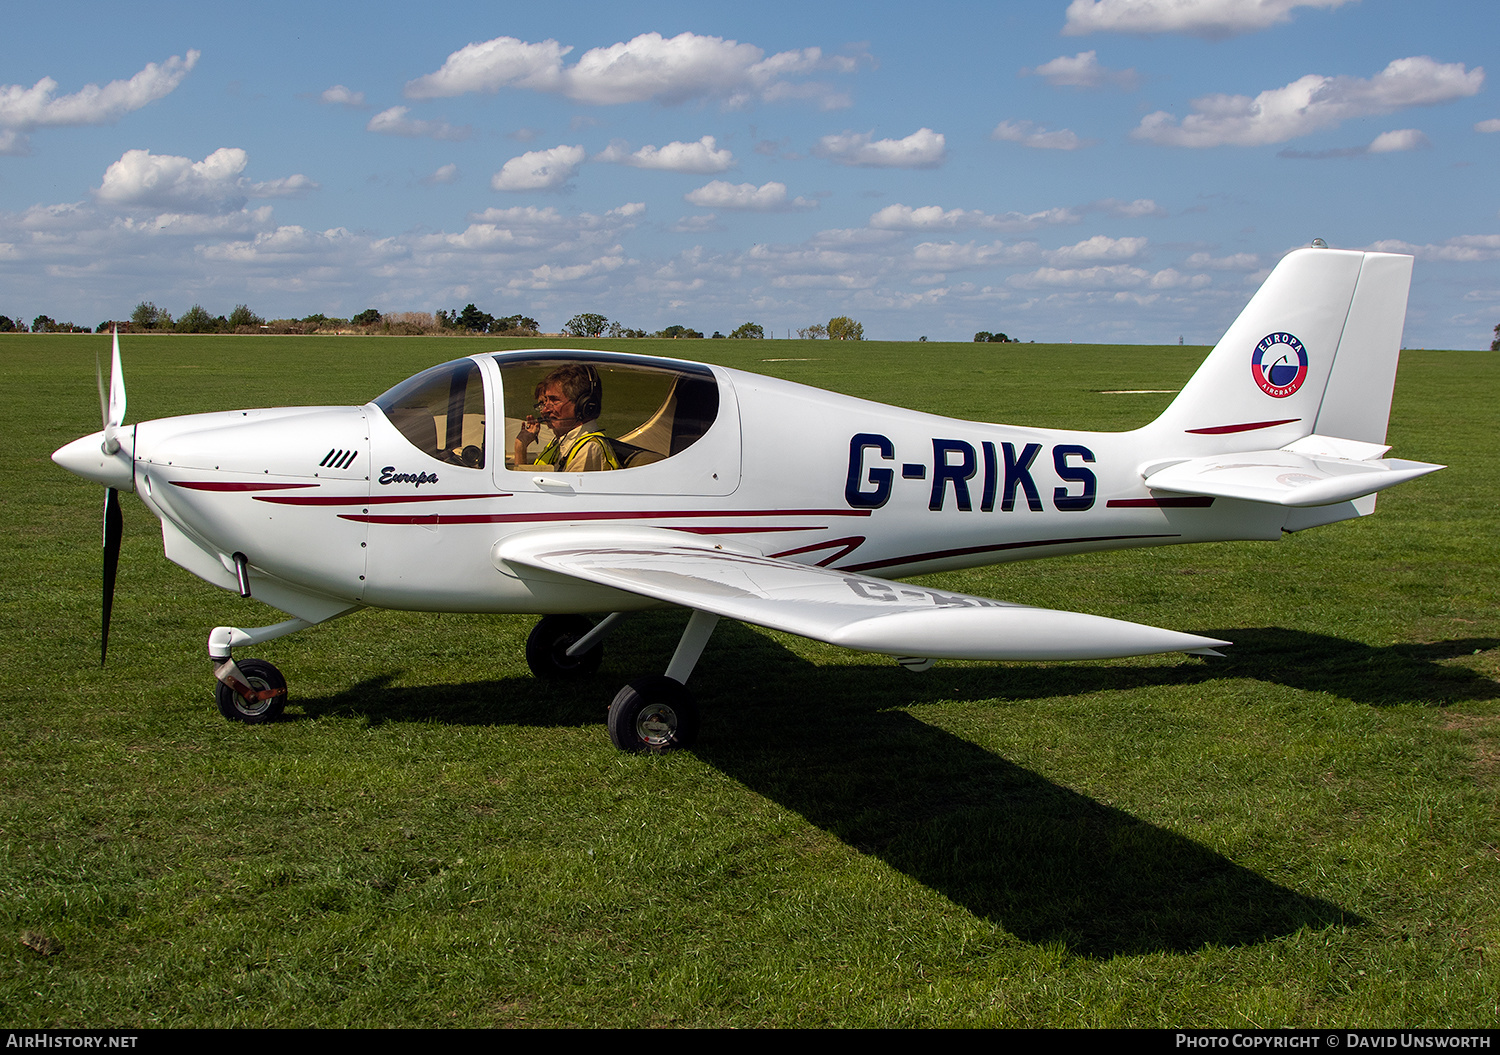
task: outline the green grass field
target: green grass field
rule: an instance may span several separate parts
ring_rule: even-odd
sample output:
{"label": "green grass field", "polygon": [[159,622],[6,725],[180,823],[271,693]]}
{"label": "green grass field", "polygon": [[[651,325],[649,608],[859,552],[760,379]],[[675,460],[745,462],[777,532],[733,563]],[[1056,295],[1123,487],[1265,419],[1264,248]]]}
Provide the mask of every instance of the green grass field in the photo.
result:
{"label": "green grass field", "polygon": [[[0,335],[0,771],[0,1017],[5,1027],[294,1026],[1493,1026],[1500,1017],[1500,635],[1495,528],[1500,469],[1494,426],[1500,355],[1416,351],[1403,355],[1390,434],[1394,456],[1449,463],[1450,469],[1383,494],[1377,515],[1280,540],[1083,556],[934,577],[935,586],[1228,637],[1230,656],[1030,665],[944,663],[915,675],[882,658],[723,622],[692,681],[706,713],[700,747],[660,758],[617,754],[603,729],[605,707],[624,680],[664,669],[685,616],[673,611],[634,616],[611,640],[598,677],[560,690],[531,678],[521,651],[533,619],[365,612],[257,648],[292,681],[286,720],[251,728],[218,717],[203,643],[213,625],[269,623],[275,614],[203,583],[164,560],[157,521],[130,495],[108,668],[98,668],[100,490],[55,468],[49,452],[98,426],[93,357],[108,337]],[[626,349],[702,358],[939,413],[1039,425],[1124,429],[1150,420],[1172,397],[1101,390],[1178,388],[1205,349],[821,342],[634,341]],[[195,411],[293,403],[361,403],[424,366],[499,345],[492,338],[125,338],[130,421]]]}

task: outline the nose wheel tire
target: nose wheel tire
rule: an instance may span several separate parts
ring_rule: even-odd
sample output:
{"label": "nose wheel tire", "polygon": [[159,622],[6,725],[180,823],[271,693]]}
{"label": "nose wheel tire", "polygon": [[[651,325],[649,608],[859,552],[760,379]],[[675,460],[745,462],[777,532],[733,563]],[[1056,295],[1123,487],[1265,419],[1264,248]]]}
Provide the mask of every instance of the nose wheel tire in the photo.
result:
{"label": "nose wheel tire", "polygon": [[696,740],[699,723],[698,705],[690,692],[680,682],[665,676],[651,676],[632,681],[620,690],[609,708],[608,727],[612,742],[622,751],[659,753],[691,746]]}
{"label": "nose wheel tire", "polygon": [[287,683],[280,671],[268,662],[256,659],[237,660],[237,665],[247,680],[249,686],[260,699],[246,699],[231,687],[221,682],[216,683],[216,700],[218,708],[225,718],[249,724],[260,724],[273,720],[283,712],[287,697]]}
{"label": "nose wheel tire", "polygon": [[531,631],[526,644],[526,660],[533,674],[539,678],[550,680],[587,677],[597,671],[602,659],[603,645],[599,643],[579,655],[567,656],[567,649],[593,629],[593,622],[582,616],[551,615],[542,618]]}

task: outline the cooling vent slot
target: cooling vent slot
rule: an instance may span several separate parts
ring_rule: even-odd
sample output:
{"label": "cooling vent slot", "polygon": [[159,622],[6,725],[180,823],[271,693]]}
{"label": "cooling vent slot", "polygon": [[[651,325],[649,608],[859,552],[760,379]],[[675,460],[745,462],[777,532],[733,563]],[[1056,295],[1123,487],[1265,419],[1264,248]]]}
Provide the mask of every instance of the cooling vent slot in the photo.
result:
{"label": "cooling vent slot", "polygon": [[357,456],[359,452],[355,450],[331,449],[319,464],[320,467],[339,469],[346,469]]}

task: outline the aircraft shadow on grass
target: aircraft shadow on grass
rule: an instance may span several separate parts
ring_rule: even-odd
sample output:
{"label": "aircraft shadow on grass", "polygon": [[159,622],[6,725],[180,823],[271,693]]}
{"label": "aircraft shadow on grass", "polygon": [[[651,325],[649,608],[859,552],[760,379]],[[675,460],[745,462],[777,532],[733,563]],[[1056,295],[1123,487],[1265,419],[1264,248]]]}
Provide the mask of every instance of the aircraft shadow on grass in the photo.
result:
{"label": "aircraft shadow on grass", "polygon": [[[898,708],[953,699],[1031,700],[1137,687],[1205,684],[1220,679],[1254,678],[1376,706],[1402,702],[1430,705],[1500,696],[1500,684],[1444,661],[1500,644],[1489,638],[1375,648],[1324,635],[1270,628],[1234,630],[1234,656],[1160,667],[1099,664],[944,667],[913,676],[886,663],[819,667],[739,623],[721,625],[697,684],[705,705],[705,734],[694,754],[738,781],[1029,943],[1061,943],[1078,956],[1105,957],[1260,942],[1310,927],[1365,922],[1334,904],[1278,885],[1191,839],[1075,792]],[[393,687],[399,672],[372,678],[338,695],[302,702],[306,713],[361,715],[371,722],[434,720],[458,724],[572,726],[600,723],[619,675],[608,673],[561,687],[524,677],[439,686]],[[611,642],[635,666],[666,661],[681,619],[655,612],[638,617]]]}

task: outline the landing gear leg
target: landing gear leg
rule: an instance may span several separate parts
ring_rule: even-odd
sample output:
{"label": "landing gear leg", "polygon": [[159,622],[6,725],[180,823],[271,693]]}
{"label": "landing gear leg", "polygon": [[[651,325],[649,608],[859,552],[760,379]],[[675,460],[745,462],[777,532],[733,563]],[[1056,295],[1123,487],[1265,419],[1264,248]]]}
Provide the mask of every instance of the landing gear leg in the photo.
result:
{"label": "landing gear leg", "polygon": [[263,660],[249,659],[237,663],[231,654],[233,648],[273,639],[315,625],[305,620],[294,618],[269,626],[249,629],[218,627],[211,632],[208,643],[209,656],[214,665],[217,706],[224,717],[249,724],[259,724],[272,720],[283,711],[287,696],[286,679],[275,666]]}
{"label": "landing gear leg", "polygon": [[694,610],[665,675],[639,678],[626,685],[615,698],[609,709],[608,727],[612,741],[619,750],[630,752],[648,751],[658,753],[690,746],[696,739],[699,723],[699,705],[685,686],[719,619],[715,614]]}

